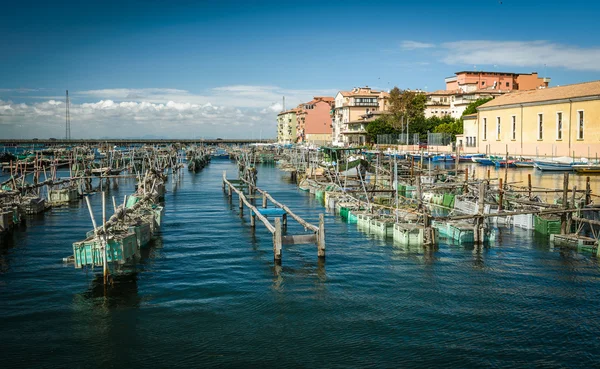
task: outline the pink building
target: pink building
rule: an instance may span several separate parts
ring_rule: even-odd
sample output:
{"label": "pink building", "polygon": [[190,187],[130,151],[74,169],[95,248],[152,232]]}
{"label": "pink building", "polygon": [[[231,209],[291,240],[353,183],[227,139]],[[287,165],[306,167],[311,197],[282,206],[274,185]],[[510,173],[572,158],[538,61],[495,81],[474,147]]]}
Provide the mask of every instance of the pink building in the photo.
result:
{"label": "pink building", "polygon": [[301,110],[297,115],[298,119],[297,132],[297,142],[306,142],[321,145],[328,143],[331,139],[332,127],[331,111],[334,101],[334,97],[320,97],[314,97],[311,101],[297,106]]}
{"label": "pink building", "polygon": [[537,72],[526,74],[499,72],[471,71],[462,71],[455,73],[456,75],[445,79],[447,91],[454,91],[459,90],[463,92],[471,92],[477,90],[490,88],[507,91],[518,90],[531,90],[539,88],[548,87],[551,78],[539,78]]}

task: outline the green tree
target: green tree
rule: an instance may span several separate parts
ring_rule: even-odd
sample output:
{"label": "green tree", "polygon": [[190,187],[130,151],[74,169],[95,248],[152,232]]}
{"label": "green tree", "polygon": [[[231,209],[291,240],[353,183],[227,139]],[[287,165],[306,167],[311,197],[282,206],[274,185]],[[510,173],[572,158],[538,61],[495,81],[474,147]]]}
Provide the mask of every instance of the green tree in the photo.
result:
{"label": "green tree", "polygon": [[371,122],[366,126],[367,138],[368,142],[376,142],[377,138],[377,135],[390,134],[398,134],[399,130],[393,127],[390,121],[387,117],[381,117]]}
{"label": "green tree", "polygon": [[391,117],[391,123],[393,127],[400,130],[408,124],[424,117],[425,104],[427,100],[426,95],[422,93],[408,90],[401,90],[397,87],[395,87],[390,91],[389,104],[389,109]]}
{"label": "green tree", "polygon": [[466,108],[462,115],[463,116],[477,113],[477,108],[482,105],[493,99],[492,97],[488,98],[480,98],[470,103]]}

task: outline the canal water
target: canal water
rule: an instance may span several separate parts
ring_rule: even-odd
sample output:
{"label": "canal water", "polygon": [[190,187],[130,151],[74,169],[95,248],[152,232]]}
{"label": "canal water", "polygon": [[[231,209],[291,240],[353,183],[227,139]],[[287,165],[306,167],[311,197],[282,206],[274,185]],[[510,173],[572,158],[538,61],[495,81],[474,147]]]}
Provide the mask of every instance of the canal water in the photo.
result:
{"label": "canal water", "polygon": [[[282,267],[274,267],[271,236],[259,222],[255,233],[251,232],[247,215],[241,220],[236,204],[230,206],[221,189],[222,172],[227,169],[229,178],[236,176],[236,166],[228,161],[214,161],[198,175],[186,172],[178,186],[169,181],[162,231],[138,263],[115,277],[115,285],[105,293],[96,271],[77,270],[61,261],[72,252],[72,243],[83,238],[92,225],[83,202],[28,219],[26,226],[4,240],[0,249],[0,361],[1,367],[276,367],[486,367],[490,366],[565,367],[595,368],[600,360],[600,320],[594,314],[600,301],[600,269],[595,256],[552,248],[547,241],[520,229],[501,230],[495,242],[480,248],[441,244],[436,250],[408,249],[394,246],[392,242],[366,235],[326,210],[312,197],[289,182],[289,175],[273,167],[259,166],[259,185],[306,219],[316,223],[320,213],[326,213],[327,259],[319,263],[315,245],[284,246]],[[562,174],[535,174],[534,185],[561,187]],[[122,180],[108,192],[119,201],[133,190],[133,180]],[[527,170],[510,170],[510,181],[526,181]],[[101,213],[101,196],[90,196],[98,220]],[[290,234],[304,231],[290,219]],[[592,189],[597,193],[600,187],[594,177]]]}

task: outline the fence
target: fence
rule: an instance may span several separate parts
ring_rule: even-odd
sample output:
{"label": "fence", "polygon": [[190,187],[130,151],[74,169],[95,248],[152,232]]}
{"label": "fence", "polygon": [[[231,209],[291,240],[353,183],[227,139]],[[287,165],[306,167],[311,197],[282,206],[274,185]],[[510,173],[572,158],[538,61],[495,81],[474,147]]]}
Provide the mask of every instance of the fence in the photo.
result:
{"label": "fence", "polygon": [[387,145],[385,144],[392,145],[419,145],[419,133],[414,133],[412,134],[389,134],[377,135],[376,143],[382,145],[380,144]]}

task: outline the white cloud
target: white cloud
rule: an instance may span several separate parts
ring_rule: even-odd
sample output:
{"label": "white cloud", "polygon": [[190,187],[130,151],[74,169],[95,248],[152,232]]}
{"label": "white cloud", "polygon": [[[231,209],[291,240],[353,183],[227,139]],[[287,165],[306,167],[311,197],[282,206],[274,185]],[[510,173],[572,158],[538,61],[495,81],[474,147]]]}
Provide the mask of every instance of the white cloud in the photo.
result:
{"label": "white cloud", "polygon": [[434,44],[419,42],[417,41],[405,40],[400,43],[400,47],[405,50],[410,50],[423,49],[432,48],[436,46]]}
{"label": "white cloud", "polygon": [[[71,104],[70,110],[73,138],[124,137],[135,137],[152,136],[173,138],[225,137],[238,138],[267,137],[275,137],[275,116],[273,112],[257,109],[217,106],[210,104],[203,105],[170,101],[164,103],[136,102],[130,101],[116,102],[112,100],[101,100],[93,103]],[[15,104],[9,101],[0,101],[0,128],[5,138],[34,137],[62,137],[65,117],[64,105],[51,101],[28,104]],[[236,126],[234,131],[231,126]]]}
{"label": "white cloud", "polygon": [[538,67],[545,64],[549,67],[556,67],[574,70],[593,71],[600,71],[600,48],[585,48],[542,41],[498,41],[477,40],[473,41],[461,41],[445,43],[441,45],[449,51],[443,61],[449,64],[475,64],[532,67]]}

